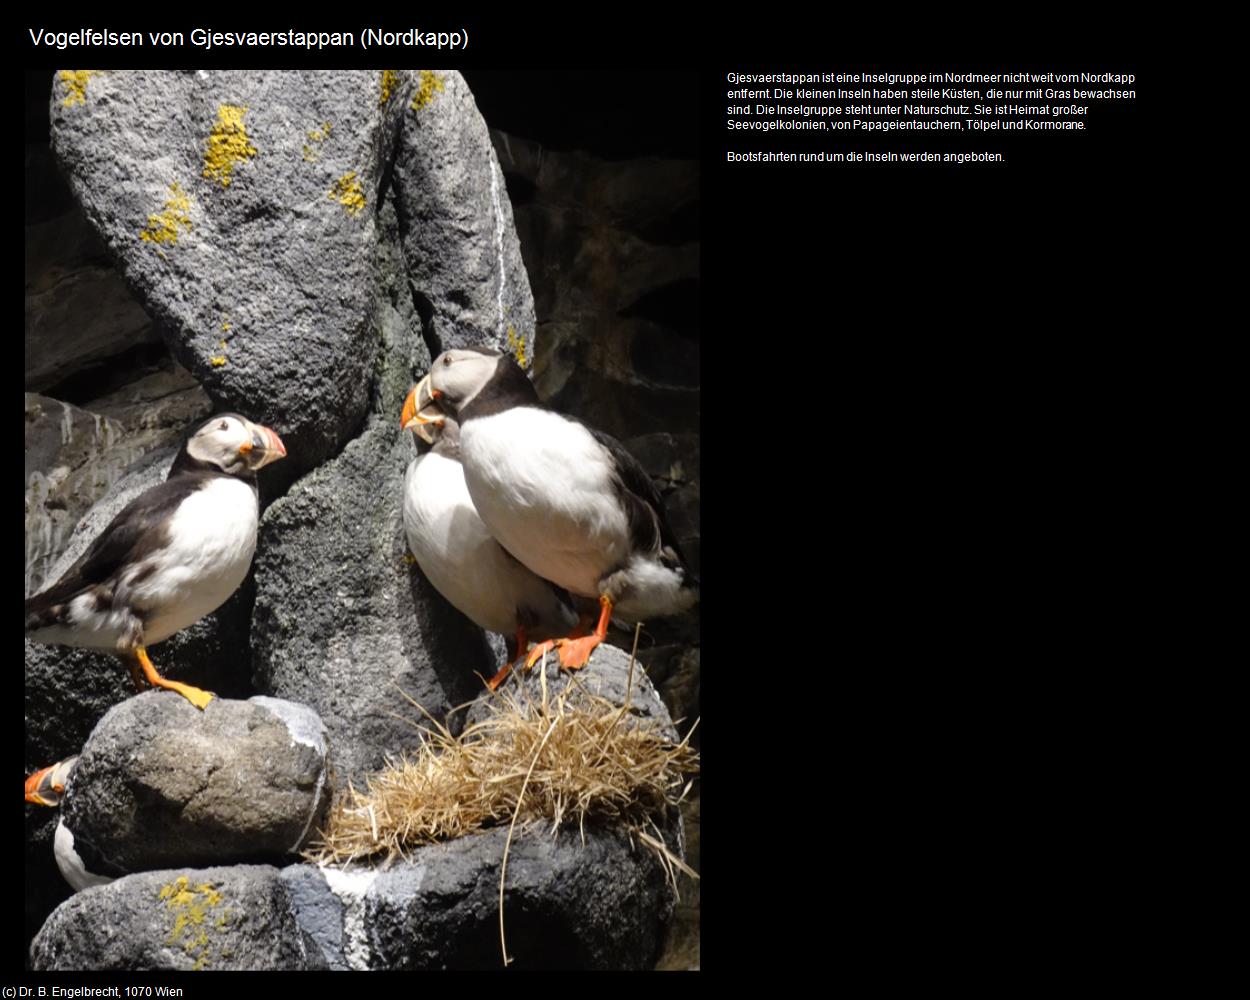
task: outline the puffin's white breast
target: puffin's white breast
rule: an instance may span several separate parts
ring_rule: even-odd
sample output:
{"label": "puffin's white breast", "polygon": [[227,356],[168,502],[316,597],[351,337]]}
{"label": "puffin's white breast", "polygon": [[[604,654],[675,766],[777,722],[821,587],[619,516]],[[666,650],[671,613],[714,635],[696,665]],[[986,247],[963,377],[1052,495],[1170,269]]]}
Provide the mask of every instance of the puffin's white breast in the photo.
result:
{"label": "puffin's white breast", "polygon": [[403,511],[406,537],[419,566],[434,587],[458,609],[480,627],[507,635],[517,630],[517,607],[524,607],[557,633],[562,625],[571,625],[573,614],[565,610],[547,584],[505,553],[479,516],[468,491],[462,463],[438,454],[428,453],[412,461],[406,473]]}
{"label": "puffin's white breast", "polygon": [[255,550],[258,520],[258,502],[253,488],[247,483],[231,477],[215,477],[181,503],[168,524],[169,544],[144,559],[124,576],[118,595],[133,607],[148,615],[145,627],[145,643],[154,644],[201,619],[224,603],[245,580]]}
{"label": "puffin's white breast", "polygon": [[490,416],[468,420],[461,430],[461,449],[467,486],[475,507],[492,534],[511,553],[534,572],[578,595],[597,596],[600,578],[626,561],[630,550],[627,518],[617,499],[611,457],[584,426],[547,410],[518,406]]}
{"label": "puffin's white breast", "polygon": [[54,856],[58,867],[65,879],[76,892],[93,886],[107,884],[115,880],[111,877],[97,874],[88,871],[81,857],[75,849],[73,835],[64,822],[58,819],[53,842]]}

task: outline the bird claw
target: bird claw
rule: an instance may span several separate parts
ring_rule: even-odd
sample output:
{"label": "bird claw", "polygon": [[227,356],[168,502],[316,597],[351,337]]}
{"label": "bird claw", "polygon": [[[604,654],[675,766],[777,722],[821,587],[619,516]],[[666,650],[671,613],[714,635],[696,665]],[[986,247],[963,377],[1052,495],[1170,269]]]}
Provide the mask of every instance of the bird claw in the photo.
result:
{"label": "bird claw", "polygon": [[593,634],[579,638],[559,640],[558,644],[560,648],[560,661],[563,668],[569,670],[576,670],[584,667],[588,664],[592,651],[603,641],[601,637]]}
{"label": "bird claw", "polygon": [[547,640],[536,645],[531,651],[526,661],[527,667],[531,669],[545,655],[554,649],[560,644],[560,640]]}
{"label": "bird claw", "polygon": [[167,680],[163,686],[181,695],[197,708],[203,711],[215,696],[210,692],[191,686]]}

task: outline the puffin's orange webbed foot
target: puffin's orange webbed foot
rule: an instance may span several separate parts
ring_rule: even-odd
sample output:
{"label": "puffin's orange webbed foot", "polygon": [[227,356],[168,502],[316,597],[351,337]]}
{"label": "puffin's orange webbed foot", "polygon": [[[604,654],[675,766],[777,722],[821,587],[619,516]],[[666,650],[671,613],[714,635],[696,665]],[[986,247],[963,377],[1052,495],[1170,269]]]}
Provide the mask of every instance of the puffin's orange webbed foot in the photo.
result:
{"label": "puffin's orange webbed foot", "polygon": [[535,664],[540,661],[545,654],[556,648],[561,640],[547,640],[535,645],[526,660],[526,667],[532,669]]}
{"label": "puffin's orange webbed foot", "polygon": [[602,636],[595,634],[581,637],[559,640],[560,650],[559,654],[562,667],[569,670],[575,670],[586,666],[594,648],[604,641]]}
{"label": "puffin's orange webbed foot", "polygon": [[503,666],[494,676],[485,682],[488,689],[493,692],[503,683],[513,670],[513,663],[508,663]]}
{"label": "puffin's orange webbed foot", "polygon": [[184,697],[200,710],[204,710],[213,698],[213,694],[193,686],[165,679],[157,672],[144,648],[140,645],[134,653],[148,682],[154,686],[174,691]]}

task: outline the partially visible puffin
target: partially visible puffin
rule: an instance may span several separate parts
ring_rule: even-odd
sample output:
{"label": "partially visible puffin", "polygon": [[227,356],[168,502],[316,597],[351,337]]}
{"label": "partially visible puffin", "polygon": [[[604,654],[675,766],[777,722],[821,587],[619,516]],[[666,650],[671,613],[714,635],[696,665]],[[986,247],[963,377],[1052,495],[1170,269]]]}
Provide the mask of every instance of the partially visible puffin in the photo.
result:
{"label": "partially visible puffin", "polygon": [[411,391],[405,410],[421,423],[435,418],[434,408],[459,421],[465,482],[478,513],[497,541],[531,571],[576,595],[598,598],[602,609],[593,634],[539,645],[529,659],[531,663],[553,646],[559,646],[561,663],[569,669],[584,666],[595,646],[602,642],[613,613],[631,622],[682,612],[698,601],[698,586],[680,554],[657,490],[642,467],[616,440],[544,405],[522,370],[506,353],[458,349],[444,352],[434,361],[430,373]]}
{"label": "partially visible puffin", "polygon": [[[54,858],[62,875],[75,891],[112,882],[119,876],[101,874],[89,870],[87,861],[75,846],[75,838],[62,819],[58,819],[53,840]],[[25,783],[25,800],[30,803],[54,808],[59,806],[64,796],[69,777],[79,759],[76,755],[49,767],[41,769],[28,777]],[[103,858],[92,858],[97,866],[104,867]]]}
{"label": "partially visible puffin", "polygon": [[507,677],[512,663],[527,652],[529,639],[543,640],[565,635],[578,623],[569,595],[527,569],[499,545],[479,516],[468,491],[460,455],[460,429],[454,419],[441,417],[429,422],[417,419],[411,393],[401,416],[401,423],[434,447],[414,459],[407,469],[404,486],[403,517],[409,548],[427,579],[449,602],[481,628],[503,634],[508,643],[509,662],[487,684],[493,691]]}
{"label": "partially visible puffin", "polygon": [[28,777],[25,782],[25,801],[31,803],[49,807],[58,806],[64,794],[68,779],[78,760],[78,756],[74,755],[53,765],[37,771]]}
{"label": "partially visible puffin", "polygon": [[287,454],[276,432],[230,412],[209,419],[189,436],[176,456],[166,480],[128,503],[54,586],[25,601],[25,635],[33,641],[113,651],[127,662],[138,685],[140,670],[150,684],[176,691],[202,710],[213,697],[209,692],[160,677],[145,650],[197,621],[223,604],[245,580],[253,558],[259,517],[256,471]]}

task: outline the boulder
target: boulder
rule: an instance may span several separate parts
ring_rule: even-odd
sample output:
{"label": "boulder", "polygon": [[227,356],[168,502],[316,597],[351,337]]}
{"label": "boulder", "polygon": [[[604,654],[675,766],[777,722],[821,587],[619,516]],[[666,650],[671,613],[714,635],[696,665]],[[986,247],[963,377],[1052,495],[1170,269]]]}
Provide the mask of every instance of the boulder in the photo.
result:
{"label": "boulder", "polygon": [[[412,850],[406,860],[381,871],[366,869],[343,871],[302,866],[308,899],[317,901],[311,912],[320,916],[333,913],[333,905],[311,879],[319,877],[339,904],[342,925],[306,917],[302,906],[298,918],[309,936],[319,936],[332,964],[358,969],[497,969],[503,966],[499,932],[499,874],[508,829],[499,827],[476,835]],[[674,904],[673,893],[655,856],[623,832],[587,826],[585,843],[575,828],[552,837],[547,829],[517,832],[508,855],[504,910],[509,955],[517,969],[645,969],[654,966]]]}
{"label": "boulder", "polygon": [[59,176],[50,150],[46,145],[26,148],[27,211],[40,194],[31,194],[41,187],[43,214],[26,222],[25,257],[24,385],[27,391],[42,392],[89,368],[139,347],[160,344],[160,338],[148,316],[111,263],[102,241],[70,199]]}
{"label": "boulder", "polygon": [[62,806],[62,817],[88,870],[102,874],[241,861],[278,860],[297,852],[317,830],[329,805],[327,745],[322,721],[306,706],[264,697],[243,701],[215,698],[202,712],[175,693],[152,691],[130,699],[110,710],[91,734],[70,779]]}
{"label": "boulder", "polygon": [[276,867],[239,865],[198,870],[179,869],[139,873],[78,893],[55,909],[31,945],[32,967],[38,971],[110,970],[115,971],[165,970],[305,970],[326,968],[319,949],[301,933],[289,895]]}
{"label": "boulder", "polygon": [[[574,705],[584,692],[602,698],[618,706],[625,704],[627,690],[630,695],[628,716],[630,720],[650,720],[656,732],[670,740],[677,741],[678,736],[667,708],[648,677],[641,658],[634,662],[631,681],[630,653],[605,642],[594,650],[586,667],[576,671],[566,671],[560,667],[556,650],[547,654],[545,663],[547,698],[554,699],[558,693],[568,690]],[[511,694],[523,703],[542,704],[543,686],[539,664],[530,670],[513,670],[499,692]],[[466,725],[478,722],[488,714],[493,695],[483,691],[466,712]]]}
{"label": "boulder", "polygon": [[490,677],[495,663],[481,631],[440,597],[407,556],[401,514],[403,476],[413,445],[401,437],[398,421],[376,417],[342,454],[300,481],[265,513],[257,562],[257,593],[252,632],[256,689],[312,706],[326,722],[335,751],[335,783],[341,786],[379,769],[388,756],[419,745],[426,720],[405,694],[438,719],[481,688],[474,672]]}
{"label": "boulder", "polygon": [[[379,213],[380,242],[375,276],[382,350],[371,400],[372,412],[362,434],[348,444],[342,453],[294,485],[263,517],[257,559],[257,593],[252,632],[256,689],[313,706],[327,723],[335,750],[335,780],[340,786],[380,769],[387,756],[419,745],[426,720],[403,696],[407,694],[438,719],[482,689],[476,675],[492,676],[496,659],[481,631],[447,603],[426,580],[408,555],[402,525],[402,492],[405,469],[416,453],[410,432],[401,430],[399,416],[405,395],[431,362],[401,248],[403,219],[398,193],[386,197]],[[498,341],[483,339],[474,342],[500,346]]]}
{"label": "boulder", "polygon": [[355,435],[367,411],[370,396],[360,389],[369,382],[379,347],[371,303],[376,204],[401,122],[409,107],[416,74],[398,73],[386,85],[382,72],[230,72],[201,70],[58,73],[51,104],[52,146],[74,194],[175,356],[195,376],[219,409],[235,410],[279,430],[289,452],[279,477],[285,484],[326,460]]}
{"label": "boulder", "polygon": [[[498,884],[507,828],[497,828],[456,840],[409,850],[405,861],[382,868],[357,864],[344,869],[303,865],[284,870],[284,878],[299,885],[298,920],[308,936],[317,941],[329,966],[362,969],[485,969],[502,967],[498,919]],[[654,966],[676,901],[656,856],[621,830],[589,822],[583,836],[573,827],[553,836],[548,828],[517,829],[509,854],[504,907],[509,952],[516,968],[639,969]],[[666,709],[641,667],[636,664],[631,683],[629,655],[606,644],[595,651],[588,666],[575,674],[561,673],[553,655],[546,666],[549,698],[566,689],[593,693],[620,706],[630,694],[626,726],[648,719],[670,740],[678,738]],[[541,701],[543,684],[537,669],[510,678],[505,689],[522,700]],[[681,855],[685,843],[676,810],[661,825],[670,848]],[[468,711],[469,722],[482,718],[493,695],[484,692]]]}
{"label": "boulder", "polygon": [[184,369],[152,372],[83,408],[41,395],[25,393],[25,591],[28,597],[53,581],[48,573],[61,555],[76,524],[134,462],[146,454],[181,440],[191,423],[208,415],[211,403]]}
{"label": "boulder", "polygon": [[510,352],[524,369],[533,365],[536,312],[503,175],[486,125],[462,76],[455,72],[420,71],[416,101],[420,104],[405,121],[395,165],[397,204],[403,229],[403,248],[412,282],[418,293],[426,339],[434,356],[448,349],[491,345]]}

